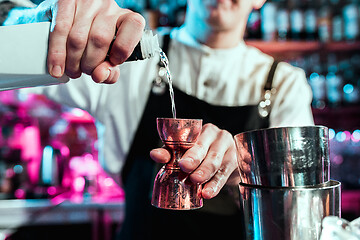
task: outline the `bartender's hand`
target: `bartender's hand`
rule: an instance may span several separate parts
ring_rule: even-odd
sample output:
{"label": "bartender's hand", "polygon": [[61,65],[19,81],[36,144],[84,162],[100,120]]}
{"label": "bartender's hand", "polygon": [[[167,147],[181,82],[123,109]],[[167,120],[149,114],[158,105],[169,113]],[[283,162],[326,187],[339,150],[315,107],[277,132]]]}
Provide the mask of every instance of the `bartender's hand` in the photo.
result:
{"label": "bartender's hand", "polygon": [[[232,135],[228,132],[219,128],[212,124],[207,124],[203,126],[202,131],[193,147],[188,150],[183,156],[179,163],[181,169],[185,172],[190,173],[191,182],[203,184],[202,195],[205,199],[209,199],[215,197],[226,183],[229,184],[235,184],[240,182],[237,170],[236,151],[236,147]],[[153,160],[160,163],[167,163],[170,159],[170,154],[165,148],[158,148],[151,151],[150,155]]]}
{"label": "bartender's hand", "polygon": [[[61,77],[64,73],[72,78],[77,78],[83,73],[90,74],[95,82],[114,83],[120,75],[119,68],[114,66],[122,63],[130,56],[136,45],[140,41],[145,25],[145,21],[142,16],[129,10],[120,8],[114,0],[46,0],[34,9],[22,11],[29,16],[14,16],[15,23],[24,23],[31,22],[52,21],[52,31],[49,38],[48,67],[50,74],[54,77]],[[116,35],[116,39],[110,48],[110,44]],[[105,59],[109,51],[109,57],[107,61]]]}

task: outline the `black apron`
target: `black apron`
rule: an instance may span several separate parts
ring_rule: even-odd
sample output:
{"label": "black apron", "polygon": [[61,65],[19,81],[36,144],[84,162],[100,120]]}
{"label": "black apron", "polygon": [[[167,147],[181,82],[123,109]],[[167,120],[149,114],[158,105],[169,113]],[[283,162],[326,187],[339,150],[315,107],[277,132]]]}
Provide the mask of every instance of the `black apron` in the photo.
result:
{"label": "black apron", "polygon": [[[180,211],[159,209],[151,206],[151,197],[154,178],[159,169],[149,155],[150,151],[163,145],[157,132],[156,117],[172,117],[170,97],[167,84],[162,92],[157,91],[159,83],[156,83],[150,95],[122,172],[122,178],[124,185],[126,204],[126,216],[119,235],[117,239],[125,240],[175,239],[206,239],[221,235],[224,240],[239,236],[244,228],[242,221],[242,213],[236,201],[238,193],[238,188],[224,187],[214,199],[204,200],[204,207],[196,210],[186,210]],[[177,118],[184,118],[203,119],[204,124],[211,123],[235,135],[244,131],[265,128],[269,127],[269,117],[260,117],[258,105],[253,105],[236,107],[216,106],[186,94],[174,87]],[[269,90],[272,84],[272,80],[277,63],[275,61],[269,74],[264,90]]]}

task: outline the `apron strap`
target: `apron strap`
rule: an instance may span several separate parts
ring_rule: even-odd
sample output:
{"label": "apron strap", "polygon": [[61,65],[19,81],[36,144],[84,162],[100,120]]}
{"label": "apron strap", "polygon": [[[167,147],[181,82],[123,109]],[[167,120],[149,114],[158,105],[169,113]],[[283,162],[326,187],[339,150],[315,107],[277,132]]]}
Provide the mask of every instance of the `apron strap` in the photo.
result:
{"label": "apron strap", "polygon": [[273,63],[268,74],[267,81],[266,81],[264,89],[266,93],[267,90],[271,90],[272,88],[273,79],[275,74],[276,69],[279,62],[278,60],[274,59]]}
{"label": "apron strap", "polygon": [[264,86],[264,94],[258,106],[259,114],[261,117],[266,118],[264,117],[269,117],[271,111],[272,97],[276,92],[276,89],[272,86],[275,73],[276,69],[278,65],[279,61],[278,61],[274,59],[274,60],[268,74],[266,82]]}

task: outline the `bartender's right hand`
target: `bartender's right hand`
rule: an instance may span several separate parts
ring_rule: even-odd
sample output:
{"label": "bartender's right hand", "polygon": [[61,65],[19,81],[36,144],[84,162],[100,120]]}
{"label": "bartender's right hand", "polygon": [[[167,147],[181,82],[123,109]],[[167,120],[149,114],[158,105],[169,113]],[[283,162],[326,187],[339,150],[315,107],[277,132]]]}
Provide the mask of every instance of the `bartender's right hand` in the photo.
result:
{"label": "bartender's right hand", "polygon": [[[100,83],[114,83],[118,79],[120,72],[117,66],[122,63],[129,57],[140,40],[145,26],[145,21],[142,16],[127,9],[120,8],[114,0],[45,0],[33,11],[24,11],[24,13],[33,14],[33,17],[22,18],[32,22],[37,21],[52,21],[52,27],[49,39],[48,65],[49,73],[54,77],[61,77],[64,73],[71,78],[78,78],[83,73],[91,75],[94,81]],[[113,44],[110,43],[114,40]]]}

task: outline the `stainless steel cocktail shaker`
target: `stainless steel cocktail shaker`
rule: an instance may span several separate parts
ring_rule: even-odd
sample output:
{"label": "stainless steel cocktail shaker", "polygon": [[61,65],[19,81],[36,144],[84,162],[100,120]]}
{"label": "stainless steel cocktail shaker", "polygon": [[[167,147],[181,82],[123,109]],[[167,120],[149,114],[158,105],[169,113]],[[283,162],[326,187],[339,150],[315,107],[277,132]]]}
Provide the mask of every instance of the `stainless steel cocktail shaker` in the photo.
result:
{"label": "stainless steel cocktail shaker", "polygon": [[304,239],[311,240],[320,239],[322,218],[331,215],[340,216],[340,183],[330,179],[329,164],[328,128],[320,126],[309,126],[307,127],[290,127],[265,129],[241,133],[235,136],[241,180],[239,185],[240,193],[240,204],[244,211],[244,218],[247,240],[263,239],[296,240]]}

